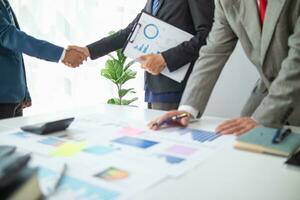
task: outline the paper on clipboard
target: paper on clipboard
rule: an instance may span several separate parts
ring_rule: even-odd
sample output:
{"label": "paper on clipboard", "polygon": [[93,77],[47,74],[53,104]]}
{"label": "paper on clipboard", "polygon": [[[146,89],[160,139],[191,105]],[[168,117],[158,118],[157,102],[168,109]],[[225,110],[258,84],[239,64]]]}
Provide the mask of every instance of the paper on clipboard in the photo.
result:
{"label": "paper on clipboard", "polygon": [[[135,59],[143,55],[160,53],[169,49],[177,46],[183,42],[192,39],[193,35],[154,17],[147,13],[143,12],[130,37],[127,44],[123,50],[123,52],[126,56],[130,58]],[[168,68],[165,68],[162,74],[178,82],[182,82],[184,79],[189,68],[190,64],[188,64],[173,72],[170,72]]]}

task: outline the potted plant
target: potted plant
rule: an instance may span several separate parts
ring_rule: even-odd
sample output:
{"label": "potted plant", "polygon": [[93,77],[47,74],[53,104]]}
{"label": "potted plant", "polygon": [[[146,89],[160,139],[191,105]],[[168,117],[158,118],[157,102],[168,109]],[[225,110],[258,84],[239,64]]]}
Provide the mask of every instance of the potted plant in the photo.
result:
{"label": "potted plant", "polygon": [[122,50],[117,50],[116,53],[116,57],[110,54],[109,53],[110,60],[109,58],[106,62],[105,68],[101,70],[101,75],[112,82],[115,85],[117,89],[117,94],[118,94],[117,98],[113,98],[109,99],[107,103],[109,104],[118,105],[129,105],[134,102],[138,100],[138,98],[137,97],[129,99],[124,98],[129,94],[134,94],[136,93],[134,89],[134,88],[125,89],[123,85],[132,79],[135,79],[136,77],[137,72],[134,71],[129,68],[135,63],[135,61],[127,62],[129,63],[126,62],[127,58],[126,57],[122,52]]}

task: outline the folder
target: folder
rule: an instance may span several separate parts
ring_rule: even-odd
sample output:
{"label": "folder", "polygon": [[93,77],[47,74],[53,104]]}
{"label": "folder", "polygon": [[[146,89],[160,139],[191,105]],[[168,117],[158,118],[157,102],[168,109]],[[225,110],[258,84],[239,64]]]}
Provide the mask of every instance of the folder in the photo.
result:
{"label": "folder", "polygon": [[[143,11],[140,16],[138,21],[132,31],[123,49],[124,55],[132,59],[136,59],[143,55],[154,54],[158,54],[176,46],[186,41],[188,41],[195,36],[182,30],[159,19]],[[165,75],[165,76],[178,82],[182,82],[184,79],[190,66],[190,63],[171,73],[167,67],[166,67],[161,74]]]}
{"label": "folder", "polygon": [[300,146],[300,134],[296,133],[292,133],[284,139],[281,143],[277,144],[273,144],[272,141],[273,138],[276,133],[277,129],[262,127],[258,127],[247,133],[239,137],[235,145],[235,148],[259,153],[263,153],[275,155],[280,156],[287,157],[294,153]]}

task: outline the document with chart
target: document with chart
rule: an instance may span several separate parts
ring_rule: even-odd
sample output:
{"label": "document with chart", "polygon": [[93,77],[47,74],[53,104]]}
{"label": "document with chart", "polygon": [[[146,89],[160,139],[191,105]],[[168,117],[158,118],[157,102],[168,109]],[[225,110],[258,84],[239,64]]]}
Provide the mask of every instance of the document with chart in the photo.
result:
{"label": "document with chart", "polygon": [[210,157],[219,152],[227,145],[232,145],[235,138],[234,136],[224,136],[209,130],[202,130],[191,127],[176,127],[155,131],[148,130],[147,122],[133,120],[125,117],[121,119],[105,114],[92,114],[77,118],[67,131],[42,136],[25,132],[18,129],[0,134],[0,145],[12,145],[17,147],[20,153],[29,153],[33,155],[32,167],[39,167],[38,177],[42,187],[42,191],[50,191],[63,172],[64,166],[68,166],[60,187],[52,199],[95,199],[116,200],[129,199],[144,190],[171,178],[177,178],[193,170],[202,163],[206,162]]}
{"label": "document with chart", "polygon": [[[127,45],[124,47],[123,51],[126,56],[133,59],[136,59],[143,55],[152,54],[157,54],[177,46],[185,41],[189,41],[193,36],[193,35],[182,30],[158,19],[144,12],[143,12],[130,37],[129,37]],[[184,79],[189,68],[190,63],[171,73],[166,67],[162,74],[178,82],[182,82]]]}

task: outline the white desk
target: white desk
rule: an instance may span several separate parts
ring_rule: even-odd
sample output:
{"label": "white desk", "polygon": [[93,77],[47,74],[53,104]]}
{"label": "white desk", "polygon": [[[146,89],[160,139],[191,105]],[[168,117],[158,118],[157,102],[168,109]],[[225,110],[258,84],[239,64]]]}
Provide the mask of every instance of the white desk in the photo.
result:
{"label": "white desk", "polygon": [[[168,180],[158,185],[151,188],[134,198],[137,200],[165,200],[169,199],[176,200],[196,200],[200,199],[207,200],[251,200],[255,199],[262,200],[300,200],[300,169],[290,168],[284,165],[284,158],[270,156],[251,153],[235,150],[231,146],[224,149],[220,150],[219,154],[211,157],[204,163],[199,165],[197,169],[176,180]],[[87,114],[105,113],[110,116],[125,116],[131,119],[141,121],[141,120],[148,121],[163,113],[158,111],[141,110],[136,108],[101,105],[100,106],[63,112],[55,114],[48,114],[37,116],[12,119],[0,121],[0,132],[7,129],[44,121],[56,119],[61,117],[76,116]],[[216,118],[204,118],[199,123],[192,125],[207,130],[213,130],[217,124],[223,120]]]}

